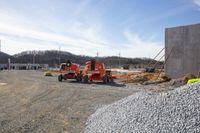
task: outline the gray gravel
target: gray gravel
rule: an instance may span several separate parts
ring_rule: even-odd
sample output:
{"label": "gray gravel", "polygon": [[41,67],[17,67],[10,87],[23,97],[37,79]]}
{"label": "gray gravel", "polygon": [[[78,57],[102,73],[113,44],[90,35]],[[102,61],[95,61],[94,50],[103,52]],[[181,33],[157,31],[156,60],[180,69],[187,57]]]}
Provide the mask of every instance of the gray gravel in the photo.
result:
{"label": "gray gravel", "polygon": [[116,102],[112,104],[99,109],[92,115],[89,118],[86,124],[85,133],[161,133],[159,132],[166,133],[195,133],[200,132],[200,83],[189,86],[185,85],[187,86],[180,87],[168,93],[160,94],[141,92],[135,94]]}

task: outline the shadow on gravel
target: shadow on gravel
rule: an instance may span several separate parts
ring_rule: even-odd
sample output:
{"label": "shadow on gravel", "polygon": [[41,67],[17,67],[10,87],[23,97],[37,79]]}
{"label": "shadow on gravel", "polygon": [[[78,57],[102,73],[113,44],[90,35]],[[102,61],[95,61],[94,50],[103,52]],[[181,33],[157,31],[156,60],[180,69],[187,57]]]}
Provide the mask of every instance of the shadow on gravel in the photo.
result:
{"label": "shadow on gravel", "polygon": [[103,82],[93,82],[85,83],[81,83],[76,81],[72,81],[68,80],[69,81],[63,81],[63,83],[68,82],[68,83],[81,84],[86,84],[91,85],[89,84],[101,85],[106,86],[119,87],[125,87],[126,85],[122,83],[116,83],[116,82],[104,84]]}
{"label": "shadow on gravel", "polygon": [[93,82],[88,84],[95,84],[107,86],[120,87],[125,87],[127,85],[120,83],[122,84],[118,83],[114,82],[115,83],[109,83],[105,84],[101,82]]}

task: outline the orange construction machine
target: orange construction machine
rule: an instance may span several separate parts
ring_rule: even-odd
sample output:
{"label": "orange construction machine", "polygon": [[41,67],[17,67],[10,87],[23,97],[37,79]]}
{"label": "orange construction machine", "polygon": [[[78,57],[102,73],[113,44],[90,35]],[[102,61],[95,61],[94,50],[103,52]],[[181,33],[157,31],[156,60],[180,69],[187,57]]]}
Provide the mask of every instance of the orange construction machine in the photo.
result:
{"label": "orange construction machine", "polygon": [[58,81],[62,82],[63,80],[72,79],[76,79],[79,83],[81,80],[80,65],[73,63],[70,62],[72,61],[67,61],[67,63],[63,63],[60,65],[60,69],[59,72],[61,73],[58,77]]}
{"label": "orange construction machine", "polygon": [[111,75],[111,71],[106,71],[104,63],[101,62],[93,59],[89,61],[88,60],[85,64],[85,67],[82,72],[82,78],[83,76],[82,80],[84,83],[88,83],[90,81],[92,82],[93,80],[102,81],[105,83],[108,83],[113,81],[113,79]]}

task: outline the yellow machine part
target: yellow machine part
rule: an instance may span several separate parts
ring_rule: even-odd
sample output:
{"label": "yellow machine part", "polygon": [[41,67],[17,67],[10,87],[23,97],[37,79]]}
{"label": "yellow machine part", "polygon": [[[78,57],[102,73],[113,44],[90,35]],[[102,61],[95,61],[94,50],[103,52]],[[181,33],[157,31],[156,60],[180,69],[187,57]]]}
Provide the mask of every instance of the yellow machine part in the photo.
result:
{"label": "yellow machine part", "polygon": [[49,71],[48,71],[43,74],[46,76],[53,76],[51,72]]}
{"label": "yellow machine part", "polygon": [[188,80],[187,84],[189,85],[197,82],[200,82],[200,78],[195,78],[197,79],[192,79]]}

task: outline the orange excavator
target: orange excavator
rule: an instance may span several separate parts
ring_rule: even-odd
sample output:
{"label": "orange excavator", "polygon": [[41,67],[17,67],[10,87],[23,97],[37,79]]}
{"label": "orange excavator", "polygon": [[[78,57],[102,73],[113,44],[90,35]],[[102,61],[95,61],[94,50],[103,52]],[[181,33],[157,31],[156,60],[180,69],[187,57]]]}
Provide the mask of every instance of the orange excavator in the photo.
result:
{"label": "orange excavator", "polygon": [[104,84],[111,82],[113,82],[113,77],[112,79],[111,71],[106,71],[104,63],[101,62],[94,59],[91,60],[86,62],[85,65],[85,66],[82,72],[82,77],[83,77],[82,79],[83,83],[88,83],[89,81],[91,82],[95,80],[96,81],[103,81],[103,83],[106,83]]}
{"label": "orange excavator", "polygon": [[76,79],[77,82],[80,82],[82,80],[81,76],[82,78],[80,70],[80,65],[78,64],[72,63],[72,62],[68,60],[67,63],[62,63],[60,66],[59,74],[60,73],[61,73],[58,77],[58,81],[62,82],[63,80],[72,79]]}

